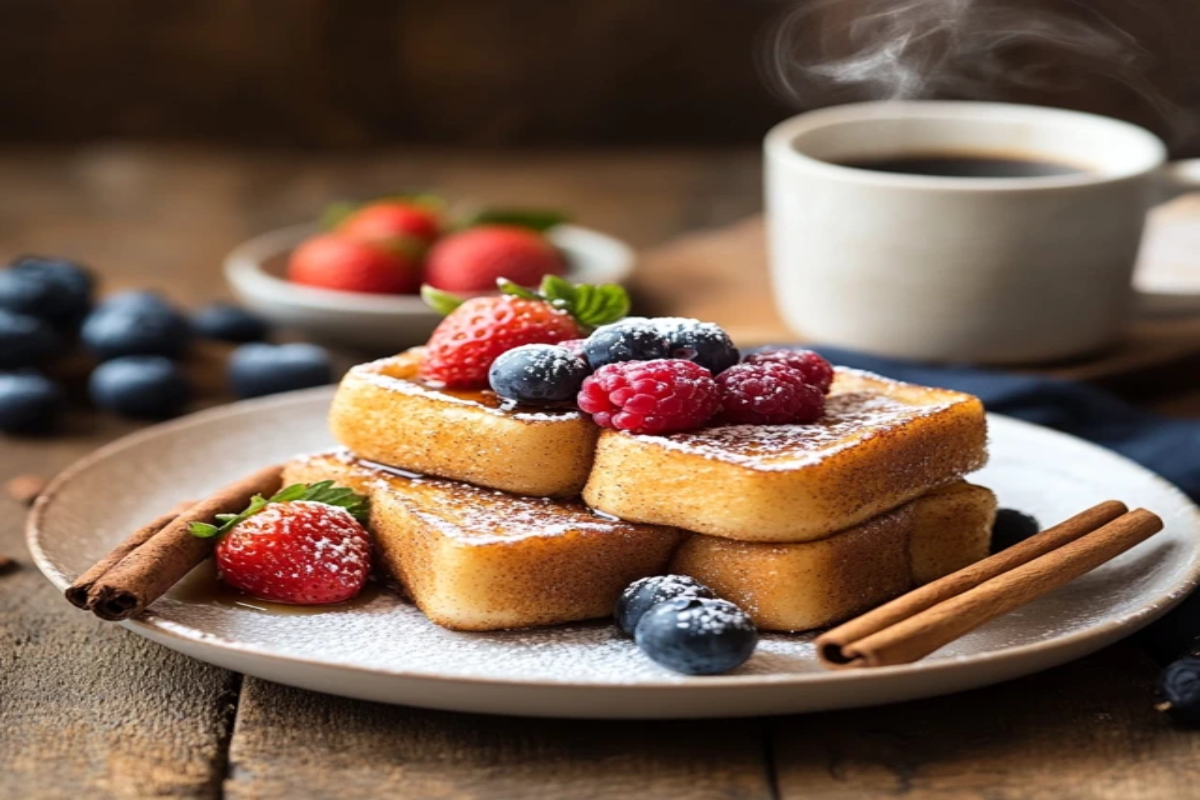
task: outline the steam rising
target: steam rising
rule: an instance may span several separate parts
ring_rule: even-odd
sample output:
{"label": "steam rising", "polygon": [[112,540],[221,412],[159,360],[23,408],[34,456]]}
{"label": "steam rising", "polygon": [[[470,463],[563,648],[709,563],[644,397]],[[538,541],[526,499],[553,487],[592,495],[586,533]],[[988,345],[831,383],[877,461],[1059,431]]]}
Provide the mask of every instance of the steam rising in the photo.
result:
{"label": "steam rising", "polygon": [[[1181,119],[1180,109],[1165,97],[1146,76],[1156,62],[1127,31],[1080,3],[1035,3],[1019,0],[801,0],[775,28],[762,62],[763,73],[774,91],[788,101],[804,107],[861,99],[906,99],[941,97],[985,100],[1005,98],[1016,89],[1056,92],[1071,91],[1098,79],[1122,84],[1145,100],[1163,119],[1177,124]],[[1152,8],[1138,3],[1138,13],[1154,13]]]}

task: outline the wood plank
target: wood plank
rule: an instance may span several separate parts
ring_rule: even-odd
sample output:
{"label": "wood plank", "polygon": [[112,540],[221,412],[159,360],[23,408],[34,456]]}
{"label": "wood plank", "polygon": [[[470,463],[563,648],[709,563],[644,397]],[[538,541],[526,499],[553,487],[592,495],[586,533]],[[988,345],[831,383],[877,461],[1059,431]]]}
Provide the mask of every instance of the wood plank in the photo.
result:
{"label": "wood plank", "polygon": [[1058,800],[1081,798],[1124,800],[1196,797],[1200,738],[1174,727],[1154,709],[1153,681],[1158,667],[1130,644],[1122,644],[1072,664],[995,687],[945,697],[867,709],[791,718],[773,724],[773,745],[781,797],[849,798],[902,796],[914,800],[982,799],[986,800]]}
{"label": "wood plank", "polygon": [[763,754],[764,731],[761,720],[737,720],[702,722],[636,722],[536,720],[437,712],[341,699],[246,678],[224,792],[229,800],[305,797],[373,798],[488,798],[492,800],[547,798],[661,798],[675,800],[770,798],[772,793]]}
{"label": "wood plank", "polygon": [[[0,756],[0,797],[61,798],[83,793],[96,798],[141,797],[216,798],[224,772],[225,748],[230,733],[240,677],[192,660],[76,610],[42,577],[28,557],[23,538],[24,510],[9,497],[0,498],[0,552],[17,558],[19,566],[0,575]],[[123,424],[101,424],[89,434],[57,442],[4,440],[0,462],[0,484],[20,473],[50,474],[92,447],[92,442],[131,427]],[[114,487],[114,491],[135,491],[137,487]]]}

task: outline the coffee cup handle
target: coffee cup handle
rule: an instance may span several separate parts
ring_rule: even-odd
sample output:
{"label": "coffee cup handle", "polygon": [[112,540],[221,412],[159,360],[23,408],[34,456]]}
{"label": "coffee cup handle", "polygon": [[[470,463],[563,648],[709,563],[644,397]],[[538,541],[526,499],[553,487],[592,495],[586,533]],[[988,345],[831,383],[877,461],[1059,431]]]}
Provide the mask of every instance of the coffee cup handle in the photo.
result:
{"label": "coffee cup handle", "polygon": [[1161,189],[1156,203],[1162,203],[1191,192],[1200,191],[1200,158],[1185,159],[1169,162],[1162,167],[1160,184]]}
{"label": "coffee cup handle", "polygon": [[[1192,316],[1200,313],[1200,293],[1181,291],[1158,291],[1140,287],[1135,294],[1135,307],[1140,317],[1165,317]],[[1152,200],[1152,205],[1159,205],[1185,194],[1200,191],[1200,158],[1179,160],[1166,163],[1159,169],[1157,193]]]}

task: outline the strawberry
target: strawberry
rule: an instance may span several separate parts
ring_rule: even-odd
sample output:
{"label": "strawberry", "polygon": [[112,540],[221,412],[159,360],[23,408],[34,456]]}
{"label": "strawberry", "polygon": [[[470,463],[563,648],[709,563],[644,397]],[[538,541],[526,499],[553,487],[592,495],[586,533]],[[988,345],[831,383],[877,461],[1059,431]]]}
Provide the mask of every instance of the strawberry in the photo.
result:
{"label": "strawberry", "polygon": [[601,286],[573,285],[561,278],[546,276],[538,293],[500,278],[501,296],[475,297],[466,301],[428,286],[422,287],[422,295],[430,305],[447,316],[434,331],[427,344],[419,376],[429,383],[449,388],[487,388],[488,371],[495,359],[510,349],[526,344],[553,344],[585,336],[594,327],[614,321],[627,313],[630,301],[622,287],[611,285]]}
{"label": "strawberry", "polygon": [[426,280],[431,286],[448,291],[472,292],[490,290],[499,278],[505,278],[521,286],[535,286],[547,275],[561,275],[565,270],[565,259],[552,244],[537,231],[512,225],[480,225],[445,237],[434,246],[428,255]]}
{"label": "strawberry", "polygon": [[221,526],[192,522],[190,532],[203,538],[220,536],[215,552],[219,576],[227,583],[258,598],[279,603],[314,605],[338,603],[354,598],[361,590],[371,570],[371,541],[360,520],[365,516],[365,499],[348,489],[334,487],[330,480],[310,485],[296,484],[267,499],[257,495],[243,513],[218,515]]}
{"label": "strawberry", "polygon": [[419,249],[412,240],[362,241],[335,234],[323,234],[309,238],[293,251],[288,264],[287,275],[292,282],[305,285],[342,291],[379,294],[415,293],[420,283],[419,261],[417,255]]}
{"label": "strawberry", "polygon": [[363,205],[347,214],[334,228],[336,232],[348,238],[371,241],[410,237],[417,239],[426,244],[433,242],[439,234],[441,221],[436,211],[428,206],[409,201],[397,200],[382,200]]}

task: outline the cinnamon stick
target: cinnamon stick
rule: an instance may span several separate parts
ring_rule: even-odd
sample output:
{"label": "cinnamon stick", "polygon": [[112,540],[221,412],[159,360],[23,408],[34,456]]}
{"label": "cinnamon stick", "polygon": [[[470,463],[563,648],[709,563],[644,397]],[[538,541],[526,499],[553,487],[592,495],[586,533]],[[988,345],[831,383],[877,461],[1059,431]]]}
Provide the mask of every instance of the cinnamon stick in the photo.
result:
{"label": "cinnamon stick", "polygon": [[[1114,511],[1104,503],[1011,549],[900,598],[817,639],[818,656],[827,667],[836,668],[895,665],[915,661],[995,618],[1062,586],[1140,543],[1164,527],[1161,518],[1142,508],[1122,515],[1096,529],[1078,534],[1088,523]],[[944,600],[929,602],[929,597],[950,594]],[[1023,548],[1007,560],[998,557]],[[1044,549],[1057,540],[1058,548]],[[978,577],[996,572],[982,580]]]}
{"label": "cinnamon stick", "polygon": [[842,648],[905,619],[1079,538],[1120,517],[1129,511],[1124,503],[1109,500],[1088,509],[1011,547],[910,592],[825,633],[816,640],[818,655],[832,666],[838,666]]}
{"label": "cinnamon stick", "polygon": [[75,582],[64,591],[65,598],[78,608],[84,609],[88,606],[89,594],[94,584],[130,553],[144,544],[167,525],[194,506],[194,501],[185,501],[177,506],[170,512],[155,519],[135,531],[98,562],[78,577]]}
{"label": "cinnamon stick", "polygon": [[137,615],[209,555],[215,544],[215,540],[196,537],[189,530],[189,523],[195,521],[211,522],[217,513],[237,513],[247,506],[254,494],[269,496],[281,489],[283,465],[275,465],[263,469],[224,488],[211,497],[189,508],[120,559],[95,581],[88,594],[87,608],[103,620],[120,621]]}

